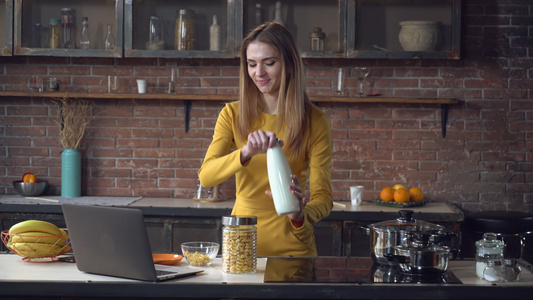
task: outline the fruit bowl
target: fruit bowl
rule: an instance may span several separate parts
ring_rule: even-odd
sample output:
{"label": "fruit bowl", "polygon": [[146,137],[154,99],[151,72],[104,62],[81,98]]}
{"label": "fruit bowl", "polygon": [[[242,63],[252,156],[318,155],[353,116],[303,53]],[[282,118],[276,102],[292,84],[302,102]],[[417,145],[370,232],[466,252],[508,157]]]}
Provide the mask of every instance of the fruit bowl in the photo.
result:
{"label": "fruit bowl", "polygon": [[1,232],[1,238],[4,245],[12,252],[22,257],[24,261],[39,262],[50,262],[57,261],[57,257],[71,251],[70,240],[67,235],[47,235],[41,234],[37,235],[34,233],[10,234],[8,229]]}
{"label": "fruit bowl", "polygon": [[48,182],[46,181],[37,182],[33,183],[29,183],[20,181],[13,181],[13,186],[16,192],[20,195],[26,197],[34,197],[42,195],[46,190],[48,186]]}
{"label": "fruit bowl", "polygon": [[181,244],[181,247],[183,255],[191,266],[210,266],[217,255],[219,250],[220,245],[218,243],[210,242],[186,242]]}

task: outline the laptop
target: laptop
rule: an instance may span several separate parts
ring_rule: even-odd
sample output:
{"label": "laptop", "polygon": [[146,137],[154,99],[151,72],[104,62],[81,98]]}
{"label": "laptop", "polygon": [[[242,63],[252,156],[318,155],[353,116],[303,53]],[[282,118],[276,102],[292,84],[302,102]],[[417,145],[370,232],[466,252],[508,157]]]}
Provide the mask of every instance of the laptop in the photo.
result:
{"label": "laptop", "polygon": [[154,264],[151,250],[142,211],[138,209],[67,204],[63,204],[62,208],[76,263],[79,270],[84,272],[153,282],[194,275],[204,270],[185,267],[178,267],[159,265]]}

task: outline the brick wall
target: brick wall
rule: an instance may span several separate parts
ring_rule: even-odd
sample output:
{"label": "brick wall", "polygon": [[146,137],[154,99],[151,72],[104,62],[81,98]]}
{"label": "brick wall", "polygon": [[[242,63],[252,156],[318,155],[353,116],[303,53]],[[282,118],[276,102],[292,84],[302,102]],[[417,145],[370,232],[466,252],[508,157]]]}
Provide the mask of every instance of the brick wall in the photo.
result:
{"label": "brick wall", "polygon": [[[463,0],[462,59],[458,60],[309,59],[305,60],[307,82],[310,95],[332,95],[331,67],[365,65],[371,67],[372,90],[385,96],[459,98],[461,103],[450,107],[446,139],[441,136],[440,106],[428,104],[318,103],[331,118],[333,133],[333,177],[334,199],[347,199],[350,185],[364,185],[366,189],[365,199],[376,199],[383,187],[397,183],[421,187],[429,199],[436,201],[450,201],[467,210],[503,209],[533,211],[533,99],[530,93],[532,60],[531,55],[533,19],[533,3],[529,0]],[[121,196],[140,195],[148,197],[192,197],[196,189],[197,171],[210,140],[218,112],[224,106],[224,101],[193,101],[189,134],[184,131],[184,102],[171,100],[96,99],[93,111],[96,118],[89,128],[81,149],[83,156],[83,194]],[[26,77],[31,74],[60,77],[63,89],[75,91],[103,92],[106,75],[118,75],[120,92],[136,92],[135,79],[141,77],[148,79],[150,92],[162,92],[168,81],[168,63],[175,63],[179,66],[178,93],[235,95],[238,84],[238,59],[122,59],[23,57],[0,57],[0,91],[26,90]],[[57,139],[59,128],[55,122],[56,106],[43,98],[20,98],[0,97],[0,194],[15,194],[10,182],[28,170],[49,181],[51,194],[60,194],[60,146]],[[233,180],[222,185],[225,195],[231,197],[234,192]],[[357,79],[349,76],[347,84],[352,92],[357,91]]]}

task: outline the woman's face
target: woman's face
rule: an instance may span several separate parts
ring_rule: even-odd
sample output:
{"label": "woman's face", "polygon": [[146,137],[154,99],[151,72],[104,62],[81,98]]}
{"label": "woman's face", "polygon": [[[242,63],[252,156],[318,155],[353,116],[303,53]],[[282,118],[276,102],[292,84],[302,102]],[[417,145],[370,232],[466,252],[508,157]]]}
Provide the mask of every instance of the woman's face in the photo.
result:
{"label": "woman's face", "polygon": [[268,94],[277,97],[279,92],[282,70],[282,64],[277,50],[271,46],[265,43],[256,41],[249,44],[246,51],[247,59],[247,69],[250,77],[262,94]]}

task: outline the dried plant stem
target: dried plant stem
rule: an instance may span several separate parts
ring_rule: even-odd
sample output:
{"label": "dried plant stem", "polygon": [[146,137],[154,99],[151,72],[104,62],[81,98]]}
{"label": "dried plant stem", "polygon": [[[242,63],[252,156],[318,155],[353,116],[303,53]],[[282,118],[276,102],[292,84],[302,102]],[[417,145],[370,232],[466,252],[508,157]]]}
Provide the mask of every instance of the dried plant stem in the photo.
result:
{"label": "dried plant stem", "polygon": [[79,149],[83,137],[89,124],[94,118],[91,114],[92,106],[92,102],[82,99],[76,99],[64,97],[63,98],[55,99],[54,101],[58,106],[57,118],[56,123],[60,126],[59,141],[62,146],[67,149]]}

